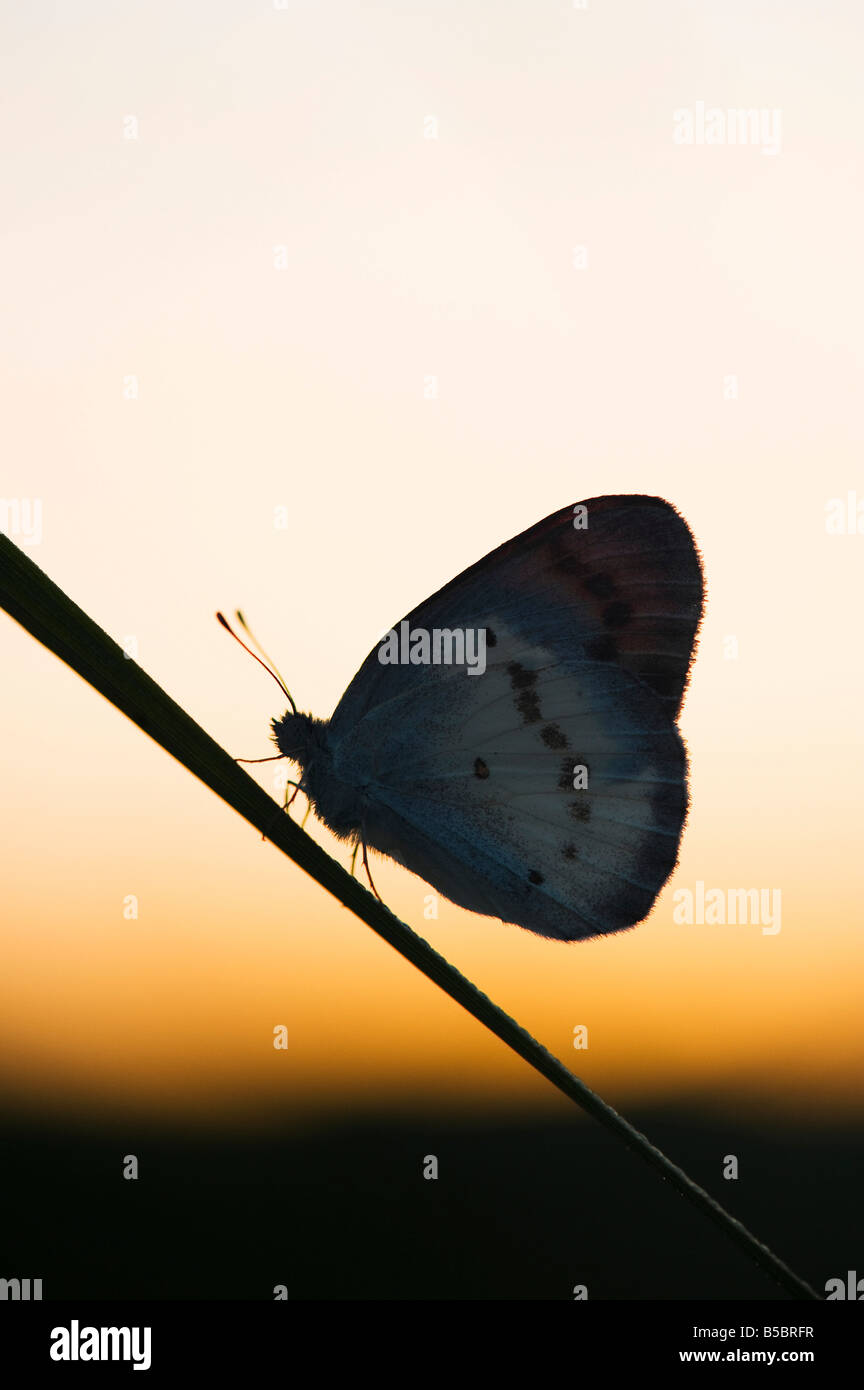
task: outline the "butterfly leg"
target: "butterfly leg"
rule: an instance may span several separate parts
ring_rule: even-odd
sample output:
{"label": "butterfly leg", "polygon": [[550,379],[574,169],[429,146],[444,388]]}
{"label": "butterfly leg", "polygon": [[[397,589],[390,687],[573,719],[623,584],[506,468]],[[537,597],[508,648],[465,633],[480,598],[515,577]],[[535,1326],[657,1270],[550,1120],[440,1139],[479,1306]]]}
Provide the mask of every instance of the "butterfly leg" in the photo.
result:
{"label": "butterfly leg", "polygon": [[[285,795],[286,799],[278,814],[268,828],[262,835],[262,839],[267,839],[269,835],[269,831],[280,821],[285,814],[290,814],[290,807],[297,794],[301,789],[300,784],[289,780],[286,784]],[[294,787],[294,791],[289,799],[288,797],[288,786]]]}
{"label": "butterfly leg", "polygon": [[360,846],[358,842],[354,847],[351,859],[350,870],[351,877],[353,877],[355,873],[356,861]]}
{"label": "butterfly leg", "polygon": [[369,866],[365,838],[362,838],[362,863],[366,873],[371,890],[376,898],[383,904],[383,900],[377,890],[373,882]]}

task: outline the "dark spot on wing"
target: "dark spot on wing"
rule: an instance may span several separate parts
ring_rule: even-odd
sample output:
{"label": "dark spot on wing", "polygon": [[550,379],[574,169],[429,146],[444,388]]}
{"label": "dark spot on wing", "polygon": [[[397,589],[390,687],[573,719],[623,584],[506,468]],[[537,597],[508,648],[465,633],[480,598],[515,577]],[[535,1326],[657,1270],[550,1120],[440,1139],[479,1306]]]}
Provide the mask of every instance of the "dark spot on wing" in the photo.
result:
{"label": "dark spot on wing", "polygon": [[566,844],[562,851],[563,857],[568,860],[575,860],[578,856],[578,852],[575,845],[571,844]]}
{"label": "dark spot on wing", "polygon": [[486,636],[486,644],[487,648],[494,648],[497,644],[497,637],[493,630],[489,628],[485,628]]}
{"label": "dark spot on wing", "polygon": [[533,690],[524,690],[515,701],[516,707],[526,724],[537,722],[541,721],[541,714],[538,695]]}
{"label": "dark spot on wing", "polygon": [[538,696],[531,688],[537,681],[537,672],[528,670],[519,663],[514,662],[509,664],[507,669],[514,692],[520,692],[514,702],[525,723],[540,722],[541,716]]}
{"label": "dark spot on wing", "polygon": [[489,777],[489,769],[487,765],[479,756],[474,763],[474,773],[477,778],[484,780]]}
{"label": "dark spot on wing", "polygon": [[610,598],[616,593],[616,585],[609,575],[601,573],[595,573],[587,578],[584,582],[584,587],[590,594],[601,599]]}
{"label": "dark spot on wing", "polygon": [[567,747],[567,740],[565,734],[555,724],[549,724],[542,729],[540,735],[542,740],[549,748],[556,749]]}
{"label": "dark spot on wing", "polygon": [[542,875],[536,870],[529,871],[528,879],[531,884],[537,885],[542,884],[544,880]]}
{"label": "dark spot on wing", "polygon": [[510,677],[511,683],[514,689],[524,689],[533,686],[537,680],[537,672],[528,670],[519,663],[514,662],[509,664],[507,669]]}
{"label": "dark spot on wing", "polygon": [[577,801],[570,804],[570,813],[573,818],[578,821],[585,822],[589,821],[591,817],[591,805],[586,801]]}
{"label": "dark spot on wing", "polygon": [[616,601],[609,604],[605,609],[602,616],[604,625],[609,628],[619,628],[625,626],[630,620],[632,616],[632,607],[629,603],[622,601]]}
{"label": "dark spot on wing", "polygon": [[612,636],[605,634],[591,640],[586,644],[585,651],[588,657],[597,661],[608,662],[616,660],[617,656],[617,644]]}

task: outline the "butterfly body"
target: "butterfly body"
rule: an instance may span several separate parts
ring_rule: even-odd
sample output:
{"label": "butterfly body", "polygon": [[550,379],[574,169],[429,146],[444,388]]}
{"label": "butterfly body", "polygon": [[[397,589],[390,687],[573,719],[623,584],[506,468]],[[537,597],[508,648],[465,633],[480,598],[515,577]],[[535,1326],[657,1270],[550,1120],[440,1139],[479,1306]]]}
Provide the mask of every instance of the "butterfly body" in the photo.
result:
{"label": "butterfly body", "polygon": [[288,712],[282,719],[273,721],[273,729],[279,749],[302,769],[301,785],[315,812],[337,838],[359,841],[369,806],[364,788],[353,779],[351,766],[345,766],[339,756],[339,745],[331,742],[329,721],[316,718],[310,714]]}
{"label": "butterfly body", "polygon": [[[378,850],[406,866],[459,906],[517,924],[547,937],[573,941],[620,930],[644,919],[675,864],[688,802],[686,752],[675,722],[687,679],[702,603],[701,567],[688,528],[661,498],[601,497],[555,514],[491,553],[414,610],[406,620],[413,631],[458,630],[485,634],[485,668],[474,680],[460,664],[382,663],[380,648],[370,653],[328,722],[292,712],[272,724],[279,750],[300,765],[302,786],[318,815],[337,836]],[[581,507],[585,525],[573,524]]]}

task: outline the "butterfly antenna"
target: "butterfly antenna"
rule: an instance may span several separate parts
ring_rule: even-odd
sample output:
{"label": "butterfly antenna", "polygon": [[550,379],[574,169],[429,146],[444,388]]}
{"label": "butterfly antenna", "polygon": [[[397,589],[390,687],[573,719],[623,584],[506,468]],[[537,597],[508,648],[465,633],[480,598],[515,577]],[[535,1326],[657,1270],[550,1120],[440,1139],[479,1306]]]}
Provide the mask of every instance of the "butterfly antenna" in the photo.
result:
{"label": "butterfly antenna", "polygon": [[252,631],[244,615],[238,608],[235,612],[235,617],[254,646],[269,665],[272,671],[278,676],[284,687],[286,683],[281,675],[275,663]]}
{"label": "butterfly antenna", "polygon": [[[272,665],[265,662],[238,636],[221,612],[216,612],[216,618],[220,623],[241,647],[261,665],[276,682],[287,698],[293,714],[297,714],[297,708],[295,702],[283,680]],[[249,630],[239,611],[237,615],[247,633]],[[255,641],[250,631],[249,636]],[[268,656],[267,662],[271,661]]]}

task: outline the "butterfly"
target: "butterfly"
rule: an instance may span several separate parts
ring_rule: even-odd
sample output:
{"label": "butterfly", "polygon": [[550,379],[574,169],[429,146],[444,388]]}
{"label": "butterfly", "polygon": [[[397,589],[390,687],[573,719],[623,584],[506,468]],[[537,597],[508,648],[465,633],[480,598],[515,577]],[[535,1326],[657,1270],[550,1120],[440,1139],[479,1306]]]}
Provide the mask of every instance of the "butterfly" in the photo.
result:
{"label": "butterfly", "polygon": [[329,720],[298,712],[295,704],[271,726],[280,754],[300,767],[298,787],[333,834],[359,848],[377,850],[412,871],[448,900],[470,911],[497,918],[548,938],[575,941],[617,932],[644,919],[675,866],[688,806],[688,757],[676,724],[689,676],[704,599],[701,562],[688,526],[672,506],[656,496],[622,495],[593,498],[558,511],[488,554],[414,609],[367,657]]}

